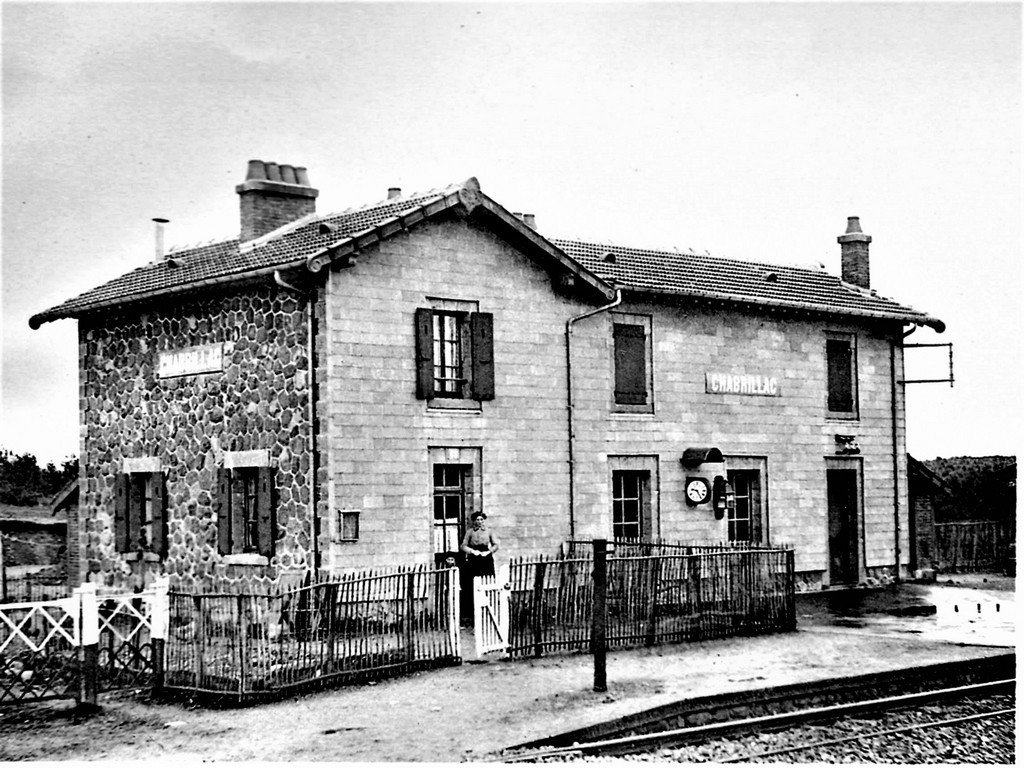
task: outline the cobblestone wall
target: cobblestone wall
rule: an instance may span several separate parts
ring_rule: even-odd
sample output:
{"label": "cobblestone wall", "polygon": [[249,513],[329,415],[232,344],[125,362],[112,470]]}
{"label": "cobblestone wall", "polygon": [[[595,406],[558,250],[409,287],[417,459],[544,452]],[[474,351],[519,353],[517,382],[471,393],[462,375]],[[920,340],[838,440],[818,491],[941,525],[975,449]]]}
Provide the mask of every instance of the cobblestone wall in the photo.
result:
{"label": "cobblestone wall", "polygon": [[[306,305],[291,294],[264,285],[219,296],[166,304],[143,313],[80,320],[80,368],[82,456],[79,540],[81,577],[121,588],[148,583],[158,573],[170,574],[172,586],[188,588],[201,584],[225,589],[266,586],[311,567],[311,518],[308,333]],[[276,479],[278,533],[274,558],[266,565],[240,565],[217,553],[214,499],[217,469],[225,451],[267,449]],[[166,477],[168,553],[162,562],[154,554],[117,553],[114,540],[114,480],[125,458],[159,457]],[[157,376],[159,351],[223,342],[224,369],[220,372],[161,379]]]}

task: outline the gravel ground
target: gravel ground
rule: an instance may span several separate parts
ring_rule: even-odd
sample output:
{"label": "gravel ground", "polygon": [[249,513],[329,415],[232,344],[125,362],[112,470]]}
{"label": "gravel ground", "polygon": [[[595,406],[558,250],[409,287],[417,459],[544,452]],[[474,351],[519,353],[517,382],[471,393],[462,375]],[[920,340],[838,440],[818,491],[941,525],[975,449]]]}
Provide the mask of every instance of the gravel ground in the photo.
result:
{"label": "gravel ground", "polygon": [[874,717],[862,716],[845,718],[832,722],[709,742],[703,745],[659,750],[655,753],[620,757],[574,757],[571,762],[617,763],[622,762],[720,762],[739,758],[741,763],[808,763],[983,764],[1015,765],[1014,744],[1015,716],[1009,715],[882,736],[875,736],[799,752],[788,752],[759,758],[746,757],[759,753],[815,742],[880,731],[1015,707],[1013,695],[997,695],[951,703],[930,705],[881,714]]}

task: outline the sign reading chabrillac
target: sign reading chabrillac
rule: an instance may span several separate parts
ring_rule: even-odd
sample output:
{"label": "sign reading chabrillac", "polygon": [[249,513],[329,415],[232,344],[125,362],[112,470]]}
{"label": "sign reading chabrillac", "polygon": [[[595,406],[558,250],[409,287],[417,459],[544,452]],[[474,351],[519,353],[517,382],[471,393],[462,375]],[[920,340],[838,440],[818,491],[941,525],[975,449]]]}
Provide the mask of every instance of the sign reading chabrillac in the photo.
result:
{"label": "sign reading chabrillac", "polygon": [[173,350],[160,351],[159,356],[158,374],[159,378],[167,378],[223,371],[223,343],[214,343]]}
{"label": "sign reading chabrillac", "polygon": [[717,372],[706,372],[705,376],[707,393],[718,394],[733,394],[770,397],[781,397],[781,389],[778,377],[758,374],[733,374]]}

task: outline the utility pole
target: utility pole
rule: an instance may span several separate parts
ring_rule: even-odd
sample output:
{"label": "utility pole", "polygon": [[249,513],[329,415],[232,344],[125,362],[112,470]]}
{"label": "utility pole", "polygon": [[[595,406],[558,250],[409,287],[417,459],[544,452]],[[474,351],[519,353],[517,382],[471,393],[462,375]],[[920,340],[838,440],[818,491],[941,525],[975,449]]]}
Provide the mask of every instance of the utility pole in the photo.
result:
{"label": "utility pole", "polygon": [[607,692],[606,659],[607,604],[606,600],[607,586],[607,539],[595,539],[593,543],[594,553],[594,564],[593,579],[594,587],[591,644],[594,661],[594,692]]}

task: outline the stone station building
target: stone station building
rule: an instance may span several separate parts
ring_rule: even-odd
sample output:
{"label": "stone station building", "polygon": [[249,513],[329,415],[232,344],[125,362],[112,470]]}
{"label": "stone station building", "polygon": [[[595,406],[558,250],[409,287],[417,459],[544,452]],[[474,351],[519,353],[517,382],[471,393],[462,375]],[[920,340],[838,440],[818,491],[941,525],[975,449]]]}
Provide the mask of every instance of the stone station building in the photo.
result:
{"label": "stone station building", "polygon": [[31,318],[32,326],[65,317],[79,322],[81,445],[80,506],[69,520],[71,578],[134,587],[164,573],[183,588],[241,588],[300,580],[313,568],[329,574],[371,567],[439,563],[455,550],[472,511],[486,511],[507,555],[552,554],[564,540],[597,537],[793,544],[801,583],[815,588],[905,573],[910,558],[901,344],[908,325],[944,330],[941,321],[876,294],[869,286],[869,238],[852,217],[841,237],[842,273],[549,238],[538,233],[532,216],[511,213],[482,192],[476,180],[406,197],[393,188],[382,202],[329,215],[315,214],[316,191],[302,168],[251,161],[240,194],[240,238],[159,255],[155,261]]}

